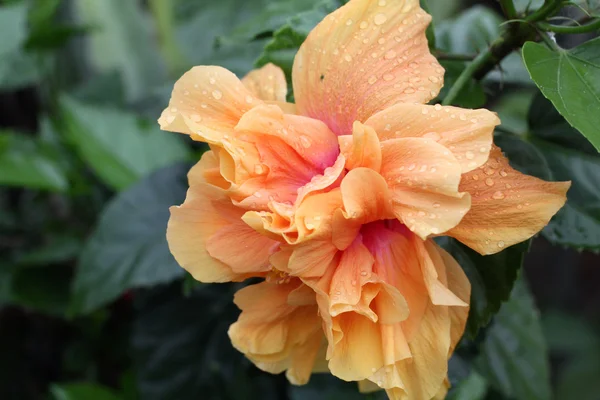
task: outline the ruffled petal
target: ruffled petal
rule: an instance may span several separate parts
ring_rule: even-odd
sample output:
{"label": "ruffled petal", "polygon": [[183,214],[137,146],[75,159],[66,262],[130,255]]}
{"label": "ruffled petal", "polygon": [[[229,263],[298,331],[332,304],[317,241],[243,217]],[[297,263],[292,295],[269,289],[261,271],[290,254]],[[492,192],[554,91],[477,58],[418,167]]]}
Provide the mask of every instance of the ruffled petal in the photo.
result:
{"label": "ruffled petal", "polygon": [[411,137],[419,137],[426,138],[439,143],[448,148],[459,162],[463,173],[470,171],[482,165],[487,161],[492,143],[494,127],[501,122],[496,114],[485,109],[471,110],[439,105],[434,106],[415,104],[397,104],[391,107],[379,112],[367,120],[365,124],[374,128],[381,141],[398,138]]}
{"label": "ruffled petal", "polygon": [[356,121],[353,126],[353,131],[352,135],[344,135],[338,137],[341,152],[346,159],[346,168],[349,170],[356,168],[363,167],[379,172],[381,165],[381,153],[380,142],[374,129],[369,126],[361,124],[360,122]]}
{"label": "ruffled petal", "polygon": [[443,69],[429,51],[425,31],[432,18],[419,7],[419,0],[374,1],[370,0],[352,0],[329,15],[311,31],[295,58],[292,74],[295,98],[299,113],[322,120],[338,135],[350,134],[353,122],[358,120],[362,122],[375,113],[399,102],[410,102],[425,103],[436,96],[443,84]]}
{"label": "ruffled petal", "polygon": [[392,193],[393,210],[397,218],[423,239],[430,235],[443,233],[457,225],[469,209],[470,205],[470,197],[468,193],[462,193],[458,190],[461,174],[461,167],[450,151],[443,146],[429,139],[419,138],[403,138],[388,140],[382,143],[382,162],[381,175],[385,178]]}
{"label": "ruffled petal", "polygon": [[307,382],[313,370],[324,337],[314,296],[312,303],[298,305],[290,304],[290,297],[294,299],[302,284],[298,279],[288,283],[280,284],[266,282],[246,287],[236,293],[234,302],[242,311],[237,322],[230,326],[229,333],[233,346],[245,355],[261,369],[275,374],[287,370],[286,375],[292,384],[303,384]]}
{"label": "ruffled petal", "polygon": [[471,209],[458,226],[447,233],[483,255],[496,253],[507,247],[530,238],[547,225],[551,218],[566,202],[566,193],[570,186],[570,182],[548,182],[521,173],[510,167],[500,148],[494,146],[487,163],[478,169],[463,175],[459,190],[471,193],[472,203]]}
{"label": "ruffled petal", "polygon": [[168,107],[164,110],[158,121],[161,129],[191,135],[193,139],[213,143],[220,143],[233,129],[243,114],[254,106],[263,103],[251,93],[233,73],[221,67],[213,66],[197,66],[184,74],[175,84]]}
{"label": "ruffled petal", "polygon": [[[268,259],[279,243],[252,231],[241,219],[243,211],[234,206],[224,190],[204,182],[204,173],[207,165],[214,161],[209,152],[190,172],[190,186],[184,203],[180,206],[171,207],[171,216],[168,224],[167,238],[171,252],[180,265],[193,275],[195,279],[204,282],[222,282],[243,280],[251,276],[263,276],[270,268]],[[254,247],[243,249],[247,253],[245,262],[237,250],[240,240]]]}
{"label": "ruffled petal", "polygon": [[255,97],[265,101],[274,101],[285,102],[287,93],[287,83],[284,73],[281,68],[271,63],[269,63],[264,66],[250,72],[242,79],[242,83]]}

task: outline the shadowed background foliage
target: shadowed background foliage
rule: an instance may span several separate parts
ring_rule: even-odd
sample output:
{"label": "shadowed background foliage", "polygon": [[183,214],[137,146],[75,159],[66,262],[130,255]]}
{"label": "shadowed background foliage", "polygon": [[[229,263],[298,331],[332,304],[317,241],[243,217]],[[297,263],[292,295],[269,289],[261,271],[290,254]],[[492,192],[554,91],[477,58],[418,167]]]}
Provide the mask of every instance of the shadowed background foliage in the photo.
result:
{"label": "shadowed background foliage", "polygon": [[[200,285],[187,276],[170,255],[165,238],[169,206],[183,202],[187,185],[185,173],[206,148],[183,136],[159,131],[156,119],[167,103],[174,80],[193,65],[222,65],[241,76],[253,68],[272,61],[289,74],[295,52],[311,28],[328,13],[345,2],[340,0],[0,0],[0,400],[258,399],[283,400],[384,398],[383,394],[360,395],[354,385],[317,374],[306,387],[291,387],[282,375],[274,376],[261,372],[231,347],[226,331],[238,314],[231,297],[241,284]],[[511,247],[499,255],[484,258],[449,240],[441,241],[461,263],[473,285],[472,308],[465,338],[450,363],[451,399],[600,400],[600,166],[600,157],[591,144],[564,120],[531,80],[519,52],[513,53],[482,80],[469,82],[454,100],[458,106],[492,108],[503,118],[495,138],[517,169],[546,179],[574,181],[567,206],[533,242]],[[497,1],[426,1],[434,20],[429,42],[447,70],[443,98],[473,56],[485,49],[500,33],[505,19]],[[590,35],[559,36],[559,44],[568,49],[594,37]],[[517,0],[517,12],[537,9],[544,1]],[[589,13],[600,13],[597,0],[574,2]],[[577,6],[561,12],[562,19],[586,16]]]}

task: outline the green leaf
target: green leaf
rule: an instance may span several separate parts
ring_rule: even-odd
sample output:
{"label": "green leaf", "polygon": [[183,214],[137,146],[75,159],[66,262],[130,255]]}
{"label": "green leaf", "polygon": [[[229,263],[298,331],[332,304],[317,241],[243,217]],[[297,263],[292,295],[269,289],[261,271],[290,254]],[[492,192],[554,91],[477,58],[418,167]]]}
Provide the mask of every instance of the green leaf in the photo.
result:
{"label": "green leaf", "polygon": [[600,99],[600,38],[596,38],[570,50],[556,50],[550,49],[544,45],[531,42],[527,42],[523,48],[523,54],[526,65],[531,77],[542,92],[554,105],[559,112],[571,125],[577,129],[600,151]]}
{"label": "green leaf", "polygon": [[282,398],[280,393],[286,390],[287,384],[284,375],[274,376],[260,371],[232,347],[227,332],[229,325],[234,322],[239,312],[232,303],[233,292],[239,284],[202,285],[188,296],[183,296],[180,283],[165,287],[158,287],[136,295],[137,318],[134,323],[132,341],[134,361],[136,368],[140,398],[146,400],[176,399],[181,400],[225,400],[252,399],[277,400]]}
{"label": "green leaf", "polygon": [[55,191],[64,191],[68,188],[68,183],[65,176],[58,163],[52,158],[44,152],[43,148],[38,141],[21,133],[0,131],[0,185],[20,186],[35,189],[39,189]]}
{"label": "green leaf", "polygon": [[51,315],[65,316],[69,300],[69,285],[72,273],[70,269],[64,266],[44,266],[42,267],[15,268],[12,277],[10,302],[21,306]]}
{"label": "green leaf", "polygon": [[[437,22],[432,20],[426,30],[426,36],[428,43],[428,45],[430,49],[435,49],[436,47],[435,28],[434,24]],[[428,13],[431,14],[431,12],[429,4],[429,0],[420,0],[420,7]]]}
{"label": "green leaf", "polygon": [[261,66],[271,62],[281,67],[284,71],[289,82],[291,82],[291,72],[294,58],[300,46],[304,41],[312,29],[326,16],[338,8],[346,2],[342,0],[323,0],[312,9],[299,14],[288,19],[287,23],[275,32],[272,39],[265,47],[263,52],[256,62],[256,66]]}
{"label": "green leaf", "polygon": [[478,370],[494,387],[508,397],[517,400],[547,400],[551,399],[549,364],[547,349],[544,339],[537,309],[524,279],[518,279],[515,285],[510,298],[501,308],[487,332],[483,343],[480,348],[480,354],[476,362]]}
{"label": "green leaf", "polygon": [[0,41],[0,89],[12,90],[35,82],[39,78],[40,74],[39,64],[31,55],[26,53],[22,48],[28,35],[27,28],[27,8],[25,3],[0,7],[0,37],[3,37]]}
{"label": "green leaf", "polygon": [[92,31],[89,37],[90,45],[90,60],[95,69],[104,73],[117,70],[122,74],[126,90],[128,101],[134,101],[140,99],[151,92],[153,88],[163,83],[166,78],[166,69],[157,47],[148,15],[144,13],[141,3],[133,1],[109,0],[75,0],[75,5],[80,18],[79,25],[99,27]]}
{"label": "green leaf", "polygon": [[[467,83],[461,90],[453,102],[454,105],[469,108],[477,108],[483,106],[486,101],[486,96],[482,84],[474,79],[470,79]],[[460,61],[455,61],[441,60],[440,63],[445,69],[444,80],[444,85],[439,94],[438,98],[442,99],[446,97],[449,91],[465,68],[465,63]]]}
{"label": "green leaf", "polygon": [[190,153],[179,135],[161,131],[156,123],[140,120],[133,114],[114,109],[91,106],[64,96],[61,100],[62,122],[65,128],[64,133],[79,155],[107,185],[117,190],[124,189],[152,171],[176,162],[190,159]]}
{"label": "green leaf", "polygon": [[473,370],[472,370],[469,376],[458,384],[457,386],[452,388],[452,390],[447,397],[447,400],[483,400],[487,392],[487,382],[480,374]]}
{"label": "green leaf", "polygon": [[504,95],[492,106],[492,110],[497,112],[501,122],[499,129],[516,134],[521,134],[528,131],[528,123],[527,118],[529,109],[533,99],[534,92],[527,90],[521,90],[519,91],[510,92]]}
{"label": "green leaf", "polygon": [[460,264],[471,283],[471,295],[470,310],[465,332],[468,337],[475,338],[480,328],[488,324],[491,318],[500,308],[501,304],[509,298],[513,286],[523,262],[524,257],[529,248],[529,241],[512,246],[497,254],[486,256],[482,256],[452,238],[440,238],[439,242]]}
{"label": "green leaf", "polygon": [[443,21],[436,25],[436,44],[438,49],[451,53],[466,54],[475,54],[487,48],[492,41],[500,34],[500,25],[503,21],[500,15],[489,8],[481,6],[475,6],[468,9],[455,18],[450,20]]}
{"label": "green leaf", "polygon": [[516,8],[518,12],[523,12],[527,11],[530,13],[538,9],[544,4],[544,0],[514,0],[514,3]]}
{"label": "green leaf", "polygon": [[176,262],[169,251],[165,235],[170,206],[182,203],[187,189],[187,165],[177,165],[160,170],[144,179],[133,187],[117,195],[105,209],[94,232],[87,242],[80,257],[72,290],[73,296],[70,310],[72,314],[88,313],[113,300],[126,291],[133,288],[145,287],[168,282],[183,275],[183,271]]}
{"label": "green leaf", "polygon": [[290,386],[289,393],[290,400],[348,400],[387,399],[385,392],[381,391],[366,395],[359,393],[357,382],[345,382],[329,374],[318,374],[312,376],[308,384],[301,386]]}
{"label": "green leaf", "polygon": [[106,387],[91,383],[71,383],[67,384],[53,384],[50,388],[50,392],[55,400],[119,400],[122,398],[110,389]]}

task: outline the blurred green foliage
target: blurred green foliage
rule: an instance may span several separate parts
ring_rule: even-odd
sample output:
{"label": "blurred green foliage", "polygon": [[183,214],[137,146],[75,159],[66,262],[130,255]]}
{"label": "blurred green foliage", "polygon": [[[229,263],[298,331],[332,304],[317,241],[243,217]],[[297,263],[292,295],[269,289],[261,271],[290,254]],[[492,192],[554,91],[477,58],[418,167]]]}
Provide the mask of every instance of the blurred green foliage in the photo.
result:
{"label": "blurred green foliage", "polygon": [[[167,103],[174,80],[193,65],[221,65],[240,75],[271,61],[283,68],[289,81],[294,55],[310,30],[327,14],[346,2],[342,0],[147,0],[0,0],[0,292],[0,399],[109,400],[162,399],[380,399],[384,394],[360,395],[354,384],[317,374],[306,387],[293,387],[282,377],[261,372],[231,347],[226,331],[238,314],[231,297],[241,284],[205,285],[192,282],[169,253],[165,238],[169,206],[182,203],[187,186],[186,171],[206,148],[180,135],[160,131],[155,121]],[[462,107],[492,107],[503,120],[495,138],[516,168],[547,180],[572,180],[568,202],[532,246],[559,246],[580,251],[600,251],[600,158],[597,152],[600,87],[598,59],[600,41],[587,36],[562,43],[574,50],[564,51],[533,43],[505,58],[484,80],[469,79],[454,102]],[[495,256],[482,257],[452,240],[441,240],[469,275],[473,288],[467,334],[450,362],[451,400],[511,399],[600,399],[600,343],[596,324],[600,321],[600,303],[585,318],[555,310],[539,313],[529,287],[521,265],[531,243],[518,244]],[[435,24],[429,29],[430,46],[446,69],[444,97],[472,59],[508,28],[497,2],[427,0]],[[517,13],[537,10],[544,1],[515,1]],[[596,255],[565,252],[571,260],[581,256],[597,267],[600,261]],[[593,3],[576,2],[591,15],[598,10]],[[572,277],[572,265],[559,265]],[[545,285],[531,278],[529,286]]]}

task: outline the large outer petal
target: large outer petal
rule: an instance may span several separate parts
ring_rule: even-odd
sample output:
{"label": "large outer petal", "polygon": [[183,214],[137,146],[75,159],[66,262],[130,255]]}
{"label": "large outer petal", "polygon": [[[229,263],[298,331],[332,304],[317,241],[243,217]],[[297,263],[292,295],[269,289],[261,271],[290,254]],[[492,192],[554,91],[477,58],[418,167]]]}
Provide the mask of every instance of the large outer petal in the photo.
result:
{"label": "large outer petal", "polygon": [[322,120],[338,135],[350,134],[353,122],[357,120],[362,122],[375,113],[399,102],[410,102],[425,103],[436,96],[443,84],[443,69],[429,51],[425,31],[431,19],[419,6],[419,0],[376,1],[372,0],[352,0],[325,18],[309,35],[296,56],[292,72],[294,91],[298,113]]}
{"label": "large outer petal", "polygon": [[189,173],[190,185],[185,202],[180,206],[171,208],[171,217],[168,224],[167,238],[171,252],[180,265],[193,275],[195,279],[204,282],[224,282],[234,280],[242,280],[251,276],[262,276],[270,269],[268,258],[276,249],[278,242],[272,240],[251,229],[241,218],[244,211],[234,206],[224,190],[206,182],[207,170],[209,178],[216,161],[212,152],[206,152],[202,159]]}
{"label": "large outer petal", "polygon": [[381,175],[385,178],[392,193],[393,210],[397,218],[423,239],[432,234],[440,234],[456,226],[470,208],[470,194],[460,192],[458,187],[461,175],[461,166],[447,148],[431,140],[423,138],[402,138],[389,140],[382,142],[382,162]]}
{"label": "large outer petal", "polygon": [[[242,311],[238,321],[229,328],[229,335],[235,348],[242,352],[261,369],[273,373],[279,373],[287,369],[286,375],[292,384],[303,384],[307,382],[313,370],[324,337],[314,295],[311,302],[298,279],[288,283],[280,284],[266,282],[246,287],[236,293],[234,301]],[[297,295],[299,291],[304,293]]]}
{"label": "large outer petal", "polygon": [[548,182],[521,173],[510,167],[500,148],[494,146],[487,163],[480,168],[463,175],[459,190],[471,193],[472,203],[471,209],[462,220],[460,224],[447,233],[482,254],[494,254],[509,246],[526,240],[541,230],[564,204],[566,200],[566,194],[571,182]]}
{"label": "large outer petal", "polygon": [[448,148],[459,162],[463,173],[473,170],[486,162],[491,148],[494,128],[500,121],[496,114],[485,109],[471,110],[437,105],[433,106],[416,104],[397,104],[376,114],[368,119],[365,124],[374,128],[381,141],[398,138],[409,137],[421,137],[436,141]]}
{"label": "large outer petal", "polygon": [[206,141],[210,143],[219,143],[225,136],[231,132],[243,114],[254,106],[263,103],[251,93],[233,73],[221,67],[213,66],[197,66],[184,74],[175,84],[168,107],[163,112],[158,121],[162,130],[184,133],[191,135],[195,140]]}
{"label": "large outer petal", "polygon": [[264,66],[248,73],[242,80],[242,82],[247,89],[256,97],[265,101],[274,101],[285,102],[287,93],[287,84],[285,76],[281,68],[271,63],[269,63]]}

